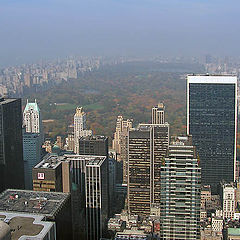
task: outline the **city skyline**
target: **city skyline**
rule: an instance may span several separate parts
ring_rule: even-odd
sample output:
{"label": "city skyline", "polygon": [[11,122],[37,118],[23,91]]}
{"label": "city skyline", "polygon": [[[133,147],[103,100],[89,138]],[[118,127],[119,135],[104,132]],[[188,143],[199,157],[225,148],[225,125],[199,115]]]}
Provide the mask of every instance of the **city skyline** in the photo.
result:
{"label": "city skyline", "polygon": [[240,43],[239,0],[40,0],[0,0],[0,197],[0,239],[81,240],[240,240],[240,133],[238,129],[240,100]]}

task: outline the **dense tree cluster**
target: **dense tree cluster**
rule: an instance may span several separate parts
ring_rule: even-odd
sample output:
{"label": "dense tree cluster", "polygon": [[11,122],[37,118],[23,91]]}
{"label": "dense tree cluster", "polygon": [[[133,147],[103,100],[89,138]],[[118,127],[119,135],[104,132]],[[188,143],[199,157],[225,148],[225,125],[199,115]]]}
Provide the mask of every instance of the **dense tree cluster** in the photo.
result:
{"label": "dense tree cluster", "polygon": [[[170,124],[172,133],[176,134],[181,133],[185,133],[185,107],[186,103],[185,90],[186,83],[185,76],[186,73],[180,72],[174,72],[175,64],[170,73],[169,68],[172,66],[167,66],[167,71],[161,69],[157,72],[155,64],[154,69],[141,66],[135,67],[131,70],[128,65],[124,64],[113,67],[107,67],[82,75],[76,80],[71,79],[56,86],[43,93],[39,93],[32,96],[26,96],[29,98],[37,98],[43,115],[43,119],[55,119],[53,123],[45,124],[45,131],[53,138],[57,135],[66,135],[68,125],[72,123],[73,116],[76,106],[83,106],[85,112],[87,112],[87,122],[89,127],[93,130],[95,134],[103,134],[112,137],[115,127],[117,115],[122,115],[126,118],[133,118],[135,124],[142,122],[150,122],[151,116],[151,108],[159,102],[164,102],[166,107],[166,119]],[[198,72],[202,71],[201,65]]]}

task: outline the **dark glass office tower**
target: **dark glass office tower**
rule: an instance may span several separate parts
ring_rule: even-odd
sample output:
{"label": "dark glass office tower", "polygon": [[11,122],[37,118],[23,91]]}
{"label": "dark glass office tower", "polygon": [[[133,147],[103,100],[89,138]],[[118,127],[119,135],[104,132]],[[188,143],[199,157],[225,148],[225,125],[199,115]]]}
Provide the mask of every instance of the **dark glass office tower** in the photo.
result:
{"label": "dark glass office tower", "polygon": [[17,99],[1,98],[0,101],[0,192],[8,188],[24,189],[24,169],[23,154],[22,131],[22,118],[21,99]]}
{"label": "dark glass office tower", "polygon": [[212,188],[212,191],[216,193],[220,181],[224,180],[228,182],[234,181],[235,177],[236,155],[236,142],[237,120],[237,77],[231,76],[220,76],[196,75],[187,77],[187,134],[192,135],[193,143],[197,148],[200,159],[200,164],[202,171],[202,184],[210,184]]}
{"label": "dark glass office tower", "polygon": [[108,159],[108,137],[102,136],[89,136],[85,137],[80,137],[79,142],[79,155],[89,155],[102,156],[106,156]]}
{"label": "dark glass office tower", "polygon": [[104,235],[108,217],[108,176],[107,172],[108,166],[108,159],[104,156],[105,157],[99,156],[100,157],[95,156],[95,159],[90,161],[86,164],[85,182],[86,198],[86,224],[87,240],[97,240],[101,239]]}

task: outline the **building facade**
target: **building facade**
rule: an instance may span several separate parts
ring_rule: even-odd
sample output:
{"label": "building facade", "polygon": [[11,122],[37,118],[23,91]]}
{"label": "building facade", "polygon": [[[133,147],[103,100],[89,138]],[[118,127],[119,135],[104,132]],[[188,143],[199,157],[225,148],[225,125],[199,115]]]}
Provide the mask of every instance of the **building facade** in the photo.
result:
{"label": "building facade", "polygon": [[75,148],[74,152],[77,153],[79,152],[79,138],[83,136],[90,136],[92,135],[92,131],[90,130],[86,130],[86,114],[83,110],[82,107],[77,107],[76,110],[76,112],[74,116],[74,134]]}
{"label": "building facade", "polygon": [[0,98],[0,103],[0,193],[7,188],[11,188],[24,189],[24,169],[23,154],[22,131],[22,118],[21,99]]}
{"label": "building facade", "polygon": [[100,156],[104,156],[108,157],[108,137],[102,136],[88,136],[84,137],[80,137],[79,140],[79,155],[91,155]]}
{"label": "building facade", "polygon": [[130,119],[124,120],[123,116],[118,116],[117,119],[116,126],[116,130],[114,134],[114,138],[112,144],[113,151],[114,149],[119,156],[121,153],[121,139],[122,133],[127,131],[130,128],[132,128],[132,120]]}
{"label": "building facade", "polygon": [[35,98],[35,102],[33,103],[28,102],[28,100],[27,99],[27,103],[23,113],[23,124],[25,127],[27,133],[36,133],[41,134],[41,144],[44,140],[43,137],[43,133],[42,120],[41,113]]}
{"label": "building facade", "polygon": [[233,184],[224,184],[223,187],[223,217],[227,219],[233,219],[234,217],[235,209],[236,205],[235,200],[236,195],[235,197],[236,190]]}
{"label": "building facade", "polygon": [[88,162],[86,166],[85,182],[86,186],[85,191],[86,189],[86,222],[87,240],[98,240],[104,236],[104,231],[106,231],[107,222],[108,216],[108,203],[109,199],[108,186],[108,171],[107,173],[108,165],[108,161],[106,157],[97,157],[93,160]]}
{"label": "building facade", "polygon": [[25,132],[25,128],[23,131],[23,151],[24,167],[25,187],[25,189],[31,190],[33,189],[32,178],[32,170],[35,165],[41,161],[41,138],[40,134],[36,133],[33,133]]}
{"label": "building facade", "polygon": [[236,156],[236,144],[237,122],[237,77],[231,76],[219,76],[199,75],[187,76],[187,134],[192,135],[193,143],[197,148],[200,159],[200,164],[202,171],[202,185],[210,184],[213,193],[219,193],[219,185],[221,181],[231,182],[235,180]]}
{"label": "building facade", "polygon": [[169,146],[169,148],[163,164],[161,168],[161,204],[160,221],[161,225],[160,235],[161,239],[175,240],[200,239],[200,205],[201,197],[200,193],[201,183],[201,174],[197,156],[196,149],[192,145],[190,137],[178,137]]}
{"label": "building facade", "polygon": [[167,150],[169,143],[169,126],[166,122],[165,124],[140,124],[137,129],[130,129],[128,139],[128,210],[130,214],[136,214],[145,216],[150,215],[151,209],[151,204],[160,204],[160,193],[161,189],[160,182],[160,168]]}
{"label": "building facade", "polygon": [[36,191],[58,192],[63,192],[63,182],[64,184],[63,178],[62,163],[57,155],[53,154],[49,154],[44,157],[42,161],[35,166],[34,167],[32,171],[33,186],[33,190]]}
{"label": "building facade", "polygon": [[152,124],[164,124],[165,122],[165,107],[163,103],[159,103],[158,106],[152,108]]}
{"label": "building facade", "polygon": [[118,183],[127,183],[128,175],[128,145],[127,147],[128,141],[128,130],[133,127],[132,126],[133,120],[131,119],[127,119],[125,120],[122,116],[118,116],[116,124],[116,129],[114,134],[114,138],[112,142],[112,147],[115,152],[116,152],[117,156],[116,160],[118,161],[118,172],[117,179]]}

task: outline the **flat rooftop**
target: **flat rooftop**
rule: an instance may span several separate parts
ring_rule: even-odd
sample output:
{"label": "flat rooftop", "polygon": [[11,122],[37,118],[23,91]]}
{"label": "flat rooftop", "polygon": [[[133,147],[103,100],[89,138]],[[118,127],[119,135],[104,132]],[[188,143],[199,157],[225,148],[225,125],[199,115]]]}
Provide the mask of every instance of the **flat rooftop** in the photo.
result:
{"label": "flat rooftop", "polygon": [[58,212],[70,197],[70,193],[44,192],[27,190],[20,190],[8,189],[0,194],[0,211],[20,213],[27,213],[39,215],[43,215],[52,219],[54,219]]}
{"label": "flat rooftop", "polygon": [[61,163],[60,157],[58,155],[54,154],[47,154],[40,163],[39,163],[33,168],[36,169],[40,169],[38,168],[47,169],[54,169],[58,167]]}
{"label": "flat rooftop", "polygon": [[169,125],[167,122],[163,124],[158,124],[144,123],[140,123],[137,128],[133,129],[134,130],[147,130],[151,128],[152,127],[169,127]]}
{"label": "flat rooftop", "polygon": [[187,76],[187,80],[189,84],[192,83],[209,84],[237,84],[237,76],[231,75],[210,75],[206,74],[204,75],[200,74],[198,75],[189,75]]}
{"label": "flat rooftop", "polygon": [[106,156],[96,156],[96,157],[88,162],[86,166],[101,166],[104,161],[106,158]]}
{"label": "flat rooftop", "polygon": [[145,240],[149,239],[148,235],[145,234],[141,231],[128,230],[124,230],[124,232],[120,232],[116,233],[115,238],[115,240]]}
{"label": "flat rooftop", "polygon": [[55,224],[54,222],[50,222],[44,221],[44,216],[39,215],[39,216],[29,214],[13,213],[4,212],[0,212],[0,220],[4,221],[7,225],[8,224],[11,230],[11,238],[12,240],[23,239],[43,239],[49,231]]}
{"label": "flat rooftop", "polygon": [[100,158],[100,159],[105,158],[107,157],[105,156],[100,156],[90,155],[86,155],[70,154],[65,154],[62,156],[60,156],[61,161],[65,161],[68,160],[66,161],[82,160],[88,162],[93,161]]}
{"label": "flat rooftop", "polygon": [[79,138],[79,140],[89,140],[102,141],[106,140],[108,137],[100,135],[93,135],[91,136],[84,136]]}
{"label": "flat rooftop", "polygon": [[5,104],[16,101],[17,100],[19,99],[17,98],[0,98],[0,105]]}
{"label": "flat rooftop", "polygon": [[192,136],[190,135],[188,136],[175,136],[171,138],[171,140],[170,147],[171,145],[174,146],[192,146]]}

